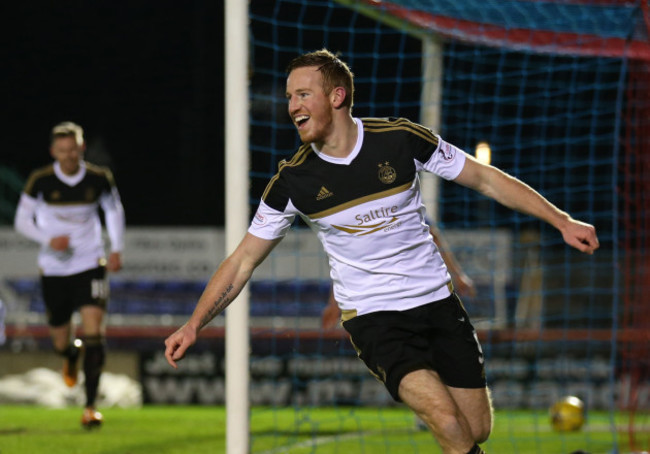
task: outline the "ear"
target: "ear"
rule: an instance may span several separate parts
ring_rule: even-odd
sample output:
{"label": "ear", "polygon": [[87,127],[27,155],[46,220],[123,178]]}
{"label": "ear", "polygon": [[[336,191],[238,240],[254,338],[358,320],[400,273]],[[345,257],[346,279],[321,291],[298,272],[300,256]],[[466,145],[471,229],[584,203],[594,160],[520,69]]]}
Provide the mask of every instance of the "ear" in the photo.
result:
{"label": "ear", "polygon": [[341,86],[333,88],[330,94],[330,99],[332,106],[336,109],[340,108],[346,98],[347,94],[345,88]]}

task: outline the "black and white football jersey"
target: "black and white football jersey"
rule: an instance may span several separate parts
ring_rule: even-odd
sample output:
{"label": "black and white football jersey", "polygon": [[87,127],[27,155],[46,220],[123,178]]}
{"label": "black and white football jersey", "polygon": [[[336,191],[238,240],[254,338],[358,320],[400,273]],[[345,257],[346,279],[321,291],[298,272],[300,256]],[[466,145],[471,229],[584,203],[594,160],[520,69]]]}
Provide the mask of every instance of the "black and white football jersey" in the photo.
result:
{"label": "black and white football jersey", "polygon": [[[59,164],[55,163],[32,172],[26,184],[18,205],[15,224],[18,231],[41,244],[41,248],[38,259],[39,267],[44,275],[73,275],[99,266],[105,258],[101,221],[98,211],[100,204],[104,211],[112,250],[121,251],[123,244],[124,218],[123,209],[111,172],[105,168],[82,162],[79,172],[71,176],[64,174],[61,170]],[[70,237],[70,247],[65,251],[54,251],[49,246],[50,238],[65,235]]]}
{"label": "black and white football jersey", "polygon": [[319,152],[313,144],[304,144],[290,160],[281,162],[278,173],[270,180],[249,230],[251,234],[266,239],[275,239],[285,235],[297,214],[317,233],[328,256],[336,299],[343,310],[355,310],[358,315],[383,310],[405,310],[449,296],[449,274],[428,229],[420,191],[418,171],[428,171],[447,179],[454,179],[464,167],[465,155],[463,151],[444,141],[429,129],[405,119],[354,118],[358,128],[358,139],[353,151],[345,158],[334,158]]}

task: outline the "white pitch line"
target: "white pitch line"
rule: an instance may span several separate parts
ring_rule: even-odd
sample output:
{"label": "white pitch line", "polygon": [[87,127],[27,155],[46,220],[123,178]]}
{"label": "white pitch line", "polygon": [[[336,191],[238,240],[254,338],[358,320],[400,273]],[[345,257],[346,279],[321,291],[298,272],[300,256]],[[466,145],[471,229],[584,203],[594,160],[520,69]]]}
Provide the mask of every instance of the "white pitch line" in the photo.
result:
{"label": "white pitch line", "polygon": [[296,449],[323,445],[337,441],[345,441],[366,436],[385,434],[385,431],[373,430],[375,431],[364,431],[350,432],[340,435],[317,436],[309,440],[278,447],[270,450],[260,452],[255,454],[287,454],[289,449]]}

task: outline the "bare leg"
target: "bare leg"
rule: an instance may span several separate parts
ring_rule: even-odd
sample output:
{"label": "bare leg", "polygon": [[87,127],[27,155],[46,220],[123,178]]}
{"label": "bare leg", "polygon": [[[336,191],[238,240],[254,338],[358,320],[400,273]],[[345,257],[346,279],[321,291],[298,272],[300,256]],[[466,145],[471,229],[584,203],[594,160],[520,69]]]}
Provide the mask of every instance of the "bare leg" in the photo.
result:
{"label": "bare leg", "polygon": [[433,433],[445,454],[466,454],[474,444],[469,423],[456,404],[452,396],[436,372],[428,370],[417,370],[406,375],[400,383],[399,394],[404,403],[409,406],[428,427]]}
{"label": "bare leg", "polygon": [[82,323],[82,328],[84,336],[103,336],[104,332],[104,322],[103,324],[105,310],[98,306],[86,305],[81,307],[80,312]]}
{"label": "bare leg", "polygon": [[492,430],[493,412],[490,395],[488,388],[469,389],[448,387],[450,393],[471,427],[472,435],[474,439],[477,443],[482,443],[487,440]]}
{"label": "bare leg", "polygon": [[70,344],[71,340],[72,330],[72,326],[70,322],[69,322],[64,325],[53,327],[50,326],[50,334],[53,346],[56,351],[60,353],[64,352]]}
{"label": "bare leg", "polygon": [[[406,375],[400,383],[399,392],[400,397],[431,430],[445,454],[466,454],[476,443],[487,439],[490,430],[484,427],[491,427],[491,409],[486,389],[468,389],[450,388],[443,384],[438,374],[434,371],[422,369],[412,372]],[[482,412],[483,416],[475,415],[474,412]],[[474,396],[478,402],[471,401]]]}

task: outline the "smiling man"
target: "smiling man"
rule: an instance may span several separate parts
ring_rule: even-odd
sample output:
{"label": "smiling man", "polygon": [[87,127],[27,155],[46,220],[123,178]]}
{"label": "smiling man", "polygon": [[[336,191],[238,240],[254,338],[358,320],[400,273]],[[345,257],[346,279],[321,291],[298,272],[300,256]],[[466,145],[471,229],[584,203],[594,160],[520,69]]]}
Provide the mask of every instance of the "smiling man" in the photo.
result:
{"label": "smiling man", "polygon": [[280,163],[278,173],[269,181],[249,230],[236,250],[221,264],[209,282],[188,322],[165,340],[167,361],[175,368],[202,328],[233,301],[254,271],[289,230],[296,215],[301,217],[319,237],[329,258],[334,296],[341,310],[343,323],[360,357],[375,377],[382,381],[393,398],[408,405],[429,428],[446,454],[482,454],[479,444],[488,438],[492,425],[492,410],[485,376],[483,354],[471,321],[451,284],[450,275],[426,223],[418,173],[425,170],[478,191],[515,210],[538,217],[558,229],[568,244],[589,255],[599,247],[594,227],[571,218],[524,183],[491,166],[484,165],[424,127],[405,119],[353,118],[353,74],[345,63],[325,49],[297,57],[288,65],[286,94],[289,114],[303,143],[291,159]]}

